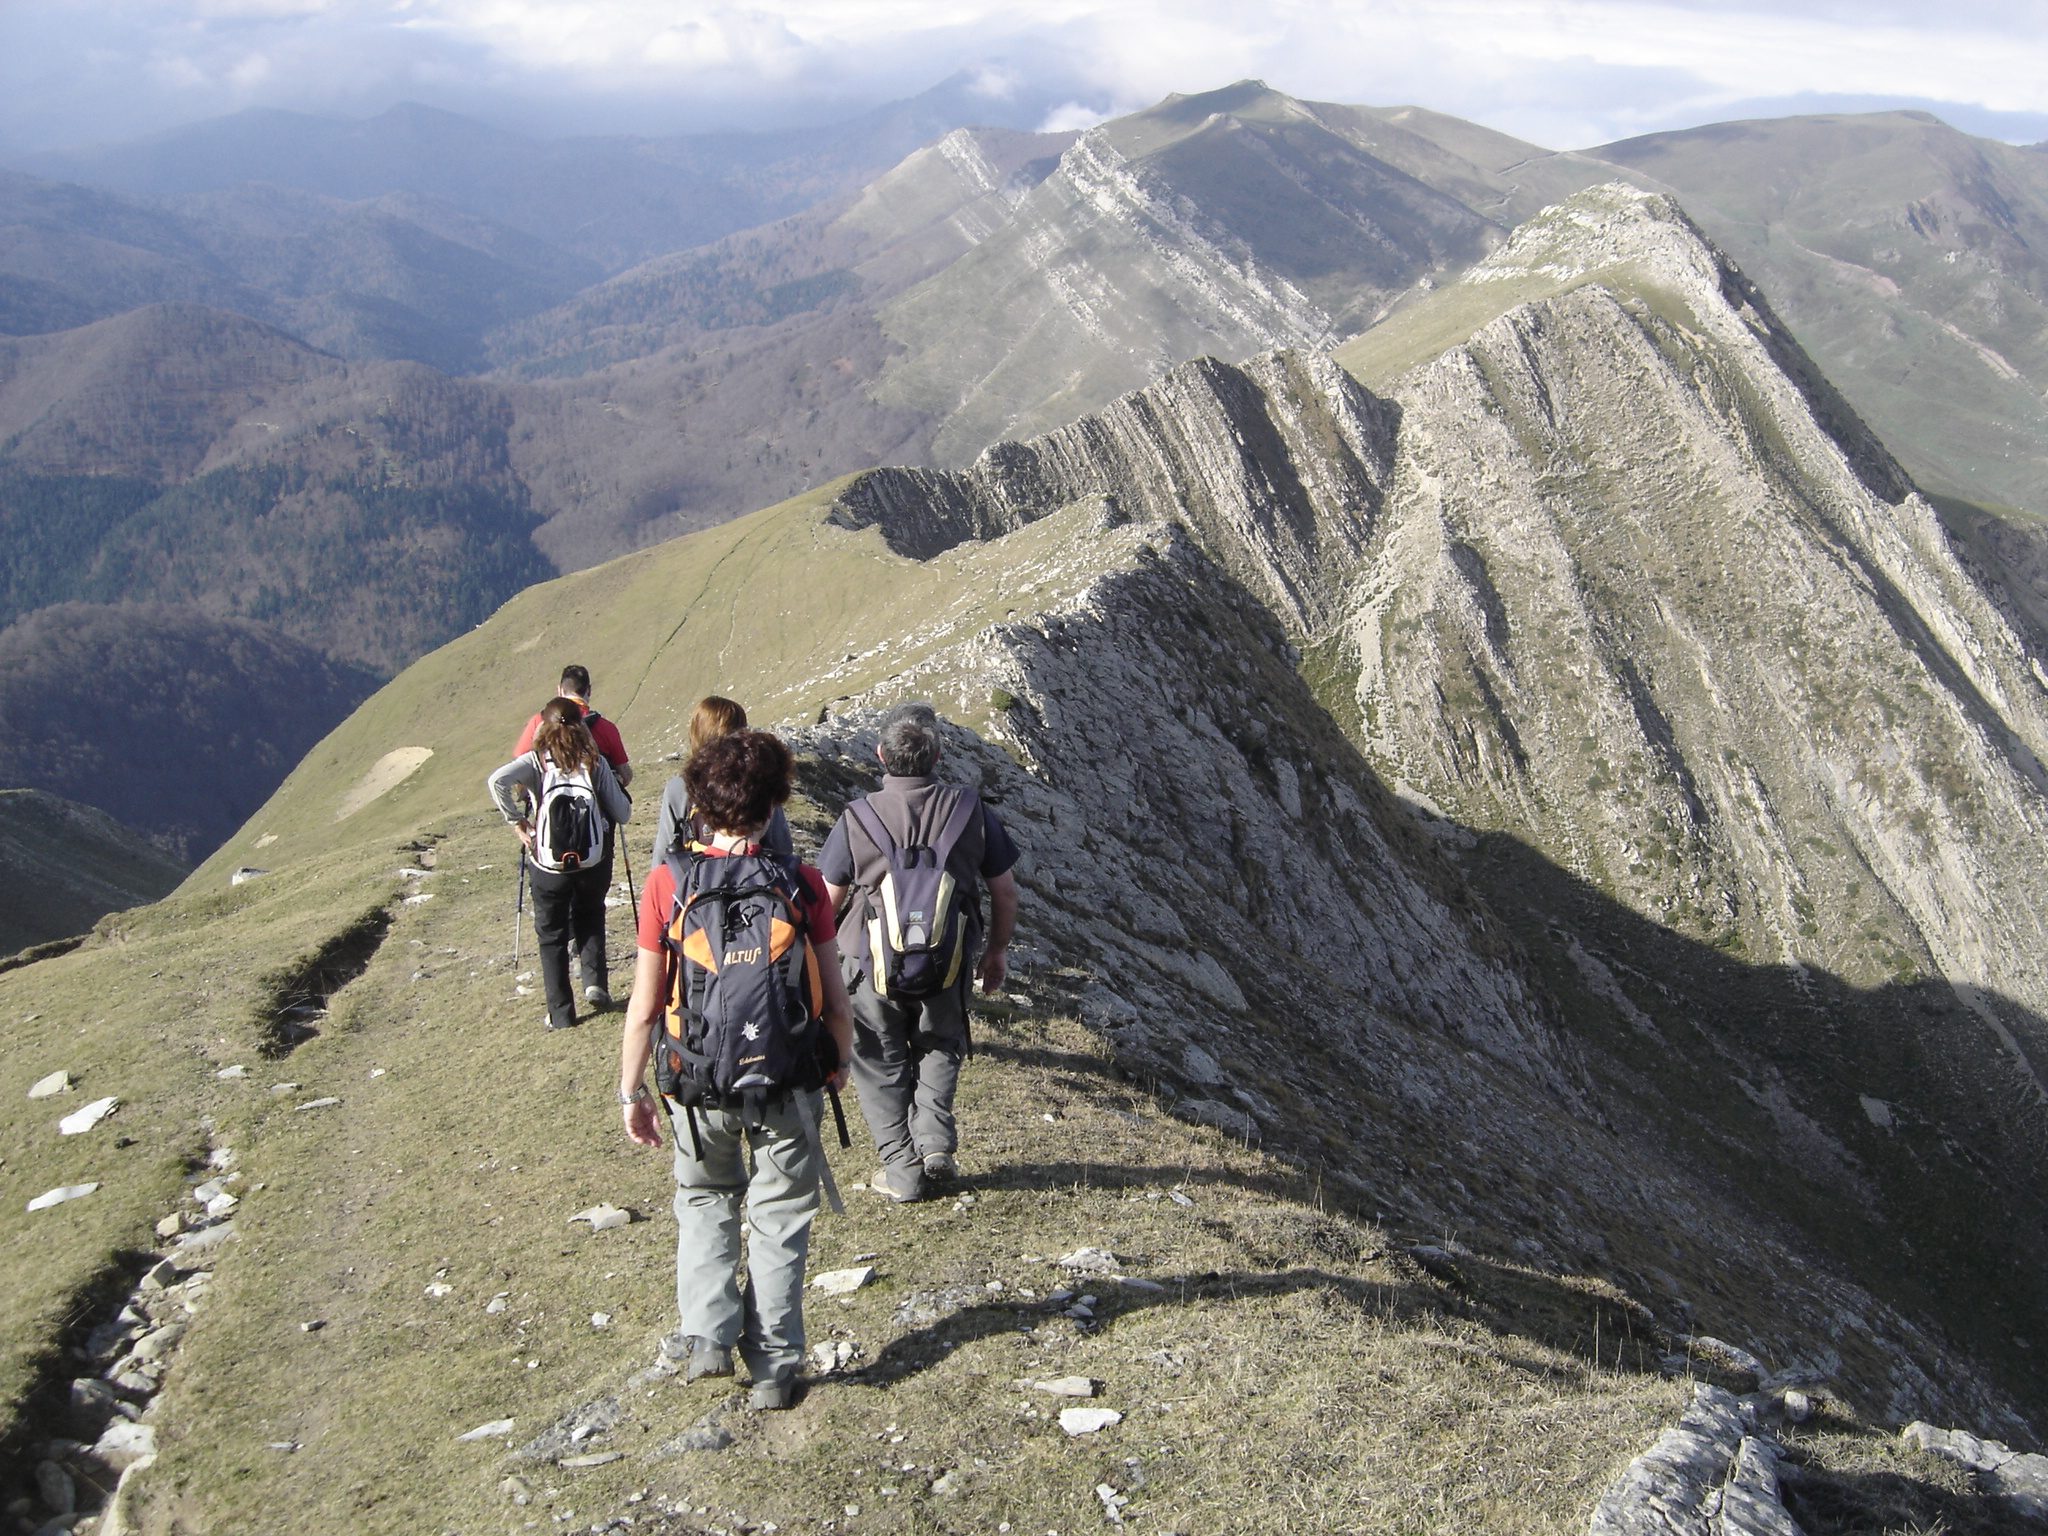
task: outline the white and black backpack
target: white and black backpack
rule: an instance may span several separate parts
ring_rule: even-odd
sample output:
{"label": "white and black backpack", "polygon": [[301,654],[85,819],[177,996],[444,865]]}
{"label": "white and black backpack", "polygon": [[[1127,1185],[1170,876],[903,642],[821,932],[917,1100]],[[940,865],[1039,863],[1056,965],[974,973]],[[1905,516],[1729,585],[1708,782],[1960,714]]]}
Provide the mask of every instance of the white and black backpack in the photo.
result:
{"label": "white and black backpack", "polygon": [[535,817],[535,863],[549,872],[566,873],[594,867],[602,860],[608,827],[588,769],[580,769],[570,775],[559,772],[538,752],[534,754],[542,789]]}

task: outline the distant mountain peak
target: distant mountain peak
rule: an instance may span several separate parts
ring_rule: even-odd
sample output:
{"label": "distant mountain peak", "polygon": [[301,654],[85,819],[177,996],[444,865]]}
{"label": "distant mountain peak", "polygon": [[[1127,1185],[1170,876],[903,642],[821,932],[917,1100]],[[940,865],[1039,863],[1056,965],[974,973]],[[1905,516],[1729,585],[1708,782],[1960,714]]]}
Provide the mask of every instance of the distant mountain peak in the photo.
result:
{"label": "distant mountain peak", "polygon": [[1617,181],[1591,186],[1551,206],[1515,229],[1507,240],[1468,271],[1467,280],[1475,282],[1499,281],[1538,275],[1568,282],[1599,270],[1625,265],[1682,266],[1693,271],[1718,270],[1724,260],[1672,197]]}

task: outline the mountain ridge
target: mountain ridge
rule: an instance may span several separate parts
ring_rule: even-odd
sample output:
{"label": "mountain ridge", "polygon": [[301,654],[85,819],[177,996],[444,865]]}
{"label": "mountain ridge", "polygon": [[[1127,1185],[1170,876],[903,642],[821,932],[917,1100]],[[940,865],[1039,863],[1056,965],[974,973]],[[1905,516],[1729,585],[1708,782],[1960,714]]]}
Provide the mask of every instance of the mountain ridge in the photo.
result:
{"label": "mountain ridge", "polygon": [[[2030,1047],[2045,1034],[2021,955],[1974,954],[1986,933],[2039,953],[2015,894],[2038,878],[1991,813],[2045,798],[1964,694],[1984,677],[2024,740],[2048,685],[2010,673],[1993,616],[1924,502],[1820,392],[1744,280],[1661,199],[1599,187],[1509,244],[1492,274],[1429,295],[1473,322],[1466,337],[1375,388],[1315,354],[1190,363],[1108,409],[950,472],[883,470],[528,590],[366,699],[167,903],[113,921],[77,952],[0,975],[25,1074],[92,1053],[92,1093],[119,1095],[128,1162],[107,1138],[54,1152],[48,1115],[0,1097],[25,1159],[0,1178],[122,1178],[46,1212],[0,1209],[20,1314],[0,1319],[0,1379],[11,1402],[64,1389],[47,1328],[122,1275],[120,1252],[182,1200],[195,1162],[242,1171],[204,1305],[164,1371],[156,1452],[127,1495],[153,1517],[414,1529],[523,1511],[821,1524],[854,1503],[933,1524],[1097,1517],[1101,1487],[1178,1525],[1272,1523],[1268,1490],[1320,1527],[1568,1532],[1697,1377],[1736,1382],[1798,1459],[1782,1500],[1818,1536],[1870,1519],[2002,1521],[1875,1429],[1917,1415],[2035,1444],[2048,1386],[2013,1340],[2041,1334],[2034,1169],[2042,1135],[1964,988]],[[506,944],[514,866],[479,785],[572,645],[646,772],[680,749],[693,699],[715,688],[790,735],[803,769],[791,820],[808,848],[867,778],[880,709],[922,695],[949,716],[945,772],[997,804],[1021,849],[1016,978],[981,1031],[969,1187],[951,1207],[863,1207],[820,1229],[819,1261],[873,1264],[872,1290],[812,1311],[832,1358],[790,1417],[762,1426],[638,1369],[668,1306],[659,1223],[562,1238],[576,1206],[661,1207],[668,1174],[619,1142],[608,1039],[539,1030]],[[1074,1373],[1127,1416],[1120,1440],[1069,1441],[1025,1384]],[[1836,647],[1891,701],[1824,720]],[[152,1078],[104,1040],[152,1026],[164,1037]],[[1060,1269],[1092,1242],[1140,1286]],[[1805,781],[1867,787],[1818,813],[1794,790]],[[1827,1406],[1804,1439],[1785,1416],[1794,1387]],[[1731,764],[1696,739],[1726,719],[1742,749]],[[505,1454],[456,1437],[510,1417]],[[480,1079],[495,1084],[490,1117],[462,1114]],[[1671,642],[1690,612],[1712,644]]]}

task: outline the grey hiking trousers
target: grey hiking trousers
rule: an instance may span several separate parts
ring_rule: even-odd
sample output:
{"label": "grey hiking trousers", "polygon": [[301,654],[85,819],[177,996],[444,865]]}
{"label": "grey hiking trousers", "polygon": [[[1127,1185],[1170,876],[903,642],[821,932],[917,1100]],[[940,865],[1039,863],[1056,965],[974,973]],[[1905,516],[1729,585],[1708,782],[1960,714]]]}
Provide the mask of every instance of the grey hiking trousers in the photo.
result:
{"label": "grey hiking trousers", "polygon": [[864,975],[849,992],[854,1016],[854,1049],[851,1069],[863,1114],[885,1169],[918,1168],[926,1154],[957,1151],[958,1138],[953,1106],[967,1039],[964,987],[921,1001],[899,1003],[876,996]]}
{"label": "grey hiking trousers", "polygon": [[[670,1105],[678,1227],[676,1283],[681,1332],[737,1349],[756,1382],[797,1373],[806,1344],[801,1306],[811,1224],[820,1205],[819,1153],[812,1129],[817,1124],[819,1094],[792,1095],[765,1108],[760,1126],[748,1131],[737,1113],[698,1107],[694,1112],[702,1158],[692,1141],[688,1110]],[[738,1282],[743,1207],[747,1239],[748,1284],[743,1299]]]}

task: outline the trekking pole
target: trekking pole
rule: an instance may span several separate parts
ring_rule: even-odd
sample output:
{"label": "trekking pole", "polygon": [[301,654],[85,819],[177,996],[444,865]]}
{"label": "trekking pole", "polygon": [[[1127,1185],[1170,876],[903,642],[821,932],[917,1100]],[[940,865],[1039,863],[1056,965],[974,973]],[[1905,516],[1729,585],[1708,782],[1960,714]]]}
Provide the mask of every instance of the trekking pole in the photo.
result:
{"label": "trekking pole", "polygon": [[515,906],[513,969],[516,975],[519,965],[521,921],[523,917],[524,894],[526,887],[527,862],[525,849],[522,844],[520,856],[518,884],[518,890]]}
{"label": "trekking pole", "polygon": [[637,934],[639,923],[639,910],[637,900],[637,890],[634,880],[630,862],[630,857],[623,840],[619,840],[618,849],[624,868],[634,919],[634,927]]}

